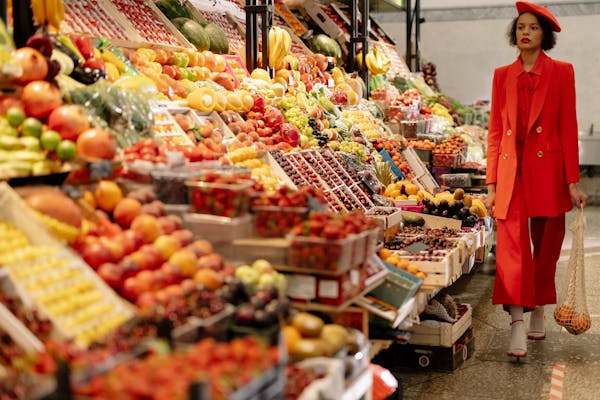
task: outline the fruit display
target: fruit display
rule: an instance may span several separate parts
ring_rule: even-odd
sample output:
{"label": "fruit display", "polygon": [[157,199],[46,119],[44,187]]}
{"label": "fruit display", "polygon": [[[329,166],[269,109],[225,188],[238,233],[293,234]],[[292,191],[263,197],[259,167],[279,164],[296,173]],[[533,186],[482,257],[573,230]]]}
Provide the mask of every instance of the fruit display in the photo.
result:
{"label": "fruit display", "polygon": [[286,367],[286,374],[290,383],[286,387],[286,400],[297,400],[302,394],[304,390],[312,383],[324,377],[324,375],[307,368],[301,368],[296,364],[291,364]]}
{"label": "fruit display", "polygon": [[177,39],[156,16],[150,7],[143,0],[110,0],[116,9],[126,16],[128,20],[136,31],[142,38],[145,41],[152,43],[157,43],[175,46],[180,46],[181,44]]}
{"label": "fruit display", "polygon": [[86,346],[95,339],[107,334],[129,318],[131,313],[110,291],[103,287],[85,265],[61,249],[53,246],[37,246],[28,244],[23,247],[7,250],[2,254],[1,262],[8,270],[13,280],[44,313],[49,316],[61,335],[75,339],[78,344]]}
{"label": "fruit display", "polygon": [[151,355],[141,360],[133,360],[121,363],[106,374],[97,376],[88,383],[77,385],[74,389],[75,395],[99,399],[119,396],[124,399],[135,399],[141,395],[168,399],[182,398],[186,396],[192,383],[196,383],[202,373],[210,377],[206,382],[211,399],[226,399],[233,395],[236,390],[249,383],[254,378],[275,365],[278,357],[276,348],[270,348],[256,338],[248,337],[235,339],[228,343],[218,343],[211,339],[203,339],[186,350],[168,355]]}
{"label": "fruit display", "polygon": [[386,197],[394,201],[411,200],[418,202],[422,201],[426,195],[426,191],[422,190],[415,184],[407,180],[401,180],[403,181],[398,181],[387,186],[383,194]]}
{"label": "fruit display", "polygon": [[250,288],[253,293],[265,289],[270,289],[274,286],[282,295],[285,291],[286,287],[286,281],[285,276],[281,274],[265,259],[259,259],[254,261],[251,265],[238,265],[235,270],[235,277],[238,279]]}
{"label": "fruit display", "polygon": [[421,271],[418,266],[410,261],[405,257],[403,257],[393,252],[386,248],[383,248],[378,253],[379,257],[386,262],[412,274],[424,280],[427,276],[426,272]]}
{"label": "fruit display", "polygon": [[364,212],[357,211],[342,215],[338,215],[328,212],[312,213],[307,220],[293,228],[288,236],[290,243],[290,265],[298,268],[302,268],[330,273],[340,273],[346,271],[352,267],[361,264],[365,259],[365,248],[368,236],[361,234],[378,227],[376,220],[366,217]]}
{"label": "fruit display", "polygon": [[24,324],[29,331],[42,341],[50,338],[52,331],[52,322],[47,318],[42,316],[38,309],[31,309],[25,306],[20,298],[15,296],[9,295],[5,293],[0,293],[0,303],[6,307],[20,322]]}
{"label": "fruit display", "polygon": [[[269,286],[258,290],[250,296],[248,302],[242,303],[237,309],[234,317],[232,330],[234,334],[242,336],[252,333],[262,336],[262,332],[266,333],[268,339],[276,344],[279,333],[279,325],[281,320],[285,319],[289,315],[290,309],[290,304],[289,299],[280,296],[279,290],[273,286]],[[268,335],[272,332],[272,336]],[[254,328],[259,330],[252,330]]]}
{"label": "fruit display", "polygon": [[188,196],[192,211],[201,214],[209,214],[230,217],[237,217],[243,215],[248,212],[250,204],[250,190],[255,184],[246,177],[235,174],[226,174],[211,172],[206,172],[201,177],[192,179],[186,182],[188,189]]}
{"label": "fruit display", "polygon": [[282,330],[282,335],[287,347],[290,358],[294,361],[299,361],[307,358],[327,356],[331,357],[335,355],[345,348],[349,339],[349,333],[345,327],[335,324],[327,324],[320,318],[312,314],[305,312],[300,312],[292,316],[289,325],[284,326]]}
{"label": "fruit display", "polygon": [[324,205],[326,202],[319,193],[309,186],[305,186],[296,191],[294,191],[285,186],[273,193],[266,193],[257,198],[252,201],[251,208],[255,216],[255,221],[257,233],[261,236],[266,237],[283,237],[297,224],[303,221],[307,218],[312,202],[320,203]]}
{"label": "fruit display", "polygon": [[71,0],[64,0],[65,14],[63,23],[65,33],[78,32],[87,32],[95,36],[100,36],[109,38],[127,40],[128,36],[127,28],[102,7],[97,0],[87,0],[83,1]]}

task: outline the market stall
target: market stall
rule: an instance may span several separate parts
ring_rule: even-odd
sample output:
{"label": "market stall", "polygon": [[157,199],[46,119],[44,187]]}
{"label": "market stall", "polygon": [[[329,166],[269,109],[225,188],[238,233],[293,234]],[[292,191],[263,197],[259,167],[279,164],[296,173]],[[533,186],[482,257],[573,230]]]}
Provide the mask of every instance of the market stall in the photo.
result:
{"label": "market stall", "polygon": [[[439,293],[484,259],[493,240],[493,229],[482,201],[482,178],[485,169],[483,128],[459,123],[472,110],[433,90],[422,77],[411,74],[376,21],[360,69],[369,71],[368,83],[347,68],[348,10],[333,3],[327,6],[308,3],[295,10],[280,2],[253,9],[273,14],[273,25],[246,26],[245,6],[231,1],[218,8],[212,2],[168,0],[98,1],[30,2],[34,23],[42,29],[16,50],[6,29],[0,31],[6,57],[1,63],[0,136],[0,251],[0,329],[2,335],[0,387],[11,398],[53,398],[59,396],[151,398],[250,399],[368,398],[384,391],[380,370],[370,368],[370,355],[402,334],[413,338],[410,345],[440,348],[440,360],[455,357],[458,344],[472,352],[471,305],[456,304]],[[244,60],[251,43],[266,60],[265,68],[249,68]],[[402,349],[407,365],[412,356]],[[328,18],[314,17],[315,10]]]}

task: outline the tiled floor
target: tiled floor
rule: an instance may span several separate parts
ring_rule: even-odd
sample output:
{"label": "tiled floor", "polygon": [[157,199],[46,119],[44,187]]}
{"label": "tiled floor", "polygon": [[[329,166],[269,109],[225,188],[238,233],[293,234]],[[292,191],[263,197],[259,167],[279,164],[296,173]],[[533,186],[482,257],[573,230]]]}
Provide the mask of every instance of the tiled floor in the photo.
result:
{"label": "tiled floor", "polygon": [[[399,369],[395,372],[403,384],[405,400],[450,399],[454,400],[529,399],[550,399],[551,379],[553,368],[556,364],[565,366],[564,376],[563,399],[590,400],[600,399],[600,207],[587,207],[584,213],[586,217],[586,251],[585,266],[588,307],[592,317],[592,329],[579,337],[564,333],[552,318],[553,306],[547,306],[548,332],[547,338],[542,341],[528,341],[528,355],[523,362],[517,363],[506,355],[510,332],[508,315],[498,306],[493,306],[490,302],[495,272],[494,256],[490,255],[486,263],[475,268],[469,275],[465,275],[447,290],[457,301],[473,304],[473,328],[476,339],[474,356],[453,372],[436,372],[414,369]],[[563,255],[558,267],[557,282],[559,286],[566,267],[572,237],[568,232],[563,247]],[[567,225],[574,219],[574,212],[567,215]]]}

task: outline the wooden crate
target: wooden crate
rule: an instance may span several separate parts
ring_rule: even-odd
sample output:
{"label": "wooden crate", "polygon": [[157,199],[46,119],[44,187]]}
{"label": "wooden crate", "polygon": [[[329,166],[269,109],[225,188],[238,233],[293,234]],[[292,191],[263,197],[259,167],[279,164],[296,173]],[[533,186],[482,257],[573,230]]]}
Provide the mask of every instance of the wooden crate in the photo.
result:
{"label": "wooden crate", "polygon": [[460,319],[453,323],[443,322],[435,320],[425,320],[409,329],[412,334],[410,341],[411,344],[433,346],[451,347],[471,326],[472,322],[472,305],[466,304],[467,309]]}

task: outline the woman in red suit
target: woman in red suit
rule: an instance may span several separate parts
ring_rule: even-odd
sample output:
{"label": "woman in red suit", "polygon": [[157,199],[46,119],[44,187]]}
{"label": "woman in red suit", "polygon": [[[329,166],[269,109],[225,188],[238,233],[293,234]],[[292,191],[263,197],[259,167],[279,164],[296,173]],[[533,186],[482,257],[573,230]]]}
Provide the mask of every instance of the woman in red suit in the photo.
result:
{"label": "woman in red suit", "polygon": [[[509,34],[510,44],[518,48],[519,56],[514,63],[496,69],[494,74],[490,120],[488,129],[487,176],[488,194],[485,204],[497,220],[496,265],[497,269],[493,298],[493,304],[502,304],[511,316],[511,339],[508,352],[509,356],[524,357],[527,353],[527,339],[545,339],[544,304],[556,304],[555,271],[565,233],[565,213],[575,205],[584,207],[588,197],[576,186],[579,180],[578,135],[576,112],[574,72],[571,64],[550,58],[545,52],[553,48],[556,42],[555,32],[561,32],[560,24],[546,7],[526,2],[515,2],[519,16],[513,21]],[[532,310],[529,327],[525,328],[523,313]]]}

